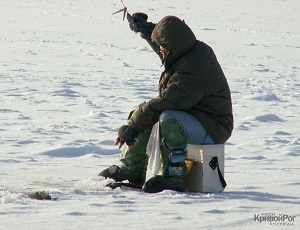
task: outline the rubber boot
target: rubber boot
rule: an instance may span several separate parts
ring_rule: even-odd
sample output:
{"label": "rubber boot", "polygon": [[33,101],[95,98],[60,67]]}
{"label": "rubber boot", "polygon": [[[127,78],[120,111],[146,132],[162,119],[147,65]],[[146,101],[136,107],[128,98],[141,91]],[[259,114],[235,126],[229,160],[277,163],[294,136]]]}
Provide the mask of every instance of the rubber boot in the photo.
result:
{"label": "rubber boot", "polygon": [[160,129],[161,149],[161,153],[163,168],[163,175],[165,176],[169,176],[168,170],[169,162],[169,155],[172,150],[178,150],[180,149],[185,150],[187,146],[187,138],[183,129],[181,125],[175,120],[166,120],[164,121],[160,121]]}
{"label": "rubber boot", "polygon": [[137,171],[137,172],[128,170],[128,167],[124,166],[119,166],[113,165],[108,168],[102,171],[98,176],[103,176],[101,177],[109,178],[113,179],[118,182],[121,181],[128,180],[130,183],[138,185],[143,185],[145,182],[146,176],[146,172],[141,172]]}
{"label": "rubber boot", "polygon": [[142,185],[145,183],[148,160],[148,156],[146,154],[146,149],[149,138],[151,133],[151,129],[147,129],[141,134],[137,138],[134,145],[129,149],[128,146],[124,146],[121,152],[120,156],[120,160],[123,164],[120,166],[113,165],[106,169],[102,171],[99,175],[104,177],[113,179],[116,181],[123,181],[127,180],[133,184]]}
{"label": "rubber boot", "polygon": [[183,177],[173,176],[163,176],[157,175],[148,180],[144,185],[142,189],[143,189],[144,192],[151,193],[156,193],[160,192],[164,190],[172,190],[182,192],[186,191],[185,190],[185,183]]}
{"label": "rubber boot", "polygon": [[143,187],[143,190],[148,193],[155,193],[160,192],[164,190],[173,190],[181,192],[185,191],[184,175],[178,176],[170,176],[168,171],[169,163],[169,156],[171,151],[174,150],[185,149],[187,145],[187,139],[184,131],[181,125],[175,120],[165,120],[160,122],[160,129],[161,149],[161,153],[163,168],[163,175],[158,175],[151,178],[147,181]]}

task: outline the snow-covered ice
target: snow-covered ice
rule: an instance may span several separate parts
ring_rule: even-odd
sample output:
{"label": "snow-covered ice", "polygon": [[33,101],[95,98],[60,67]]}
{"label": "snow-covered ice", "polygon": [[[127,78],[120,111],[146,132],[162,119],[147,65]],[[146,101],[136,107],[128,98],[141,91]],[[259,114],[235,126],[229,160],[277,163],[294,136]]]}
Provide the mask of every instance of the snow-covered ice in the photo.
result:
{"label": "snow-covered ice", "polygon": [[[212,46],[223,68],[232,91],[235,125],[233,135],[226,144],[225,175],[228,185],[224,192],[219,194],[181,193],[167,190],[157,194],[146,194],[138,191],[114,190],[104,187],[110,180],[98,179],[97,174],[111,164],[117,164],[119,151],[113,144],[119,127],[126,122],[127,115],[132,108],[142,102],[156,96],[158,79],[162,70],[159,59],[139,36],[128,29],[127,23],[122,21],[122,14],[110,15],[123,6],[119,0],[104,1],[86,0],[43,1],[39,0],[23,1],[12,0],[0,2],[1,23],[0,36],[0,147],[0,229],[208,229],[300,229],[300,97],[299,93],[300,57],[299,0],[242,0],[160,1],[156,0],[124,1],[130,13],[141,10],[149,15],[149,20],[156,22],[166,15],[172,14],[184,19],[200,39]],[[286,215],[295,217],[293,221],[261,222],[254,218],[266,214],[275,216]],[[57,200],[53,201],[40,201],[27,198],[28,194],[37,191],[45,191]]]}

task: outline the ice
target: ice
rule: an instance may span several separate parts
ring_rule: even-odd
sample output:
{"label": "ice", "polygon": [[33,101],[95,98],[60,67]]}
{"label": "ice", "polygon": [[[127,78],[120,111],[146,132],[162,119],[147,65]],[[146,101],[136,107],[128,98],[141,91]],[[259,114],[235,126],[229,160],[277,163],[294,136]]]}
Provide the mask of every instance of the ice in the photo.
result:
{"label": "ice", "polygon": [[[168,1],[135,1],[123,0],[129,12],[141,11],[147,13],[150,21],[156,22],[166,15],[175,15],[185,20],[199,39],[212,46],[227,77],[232,93],[235,124],[235,129],[225,148],[225,176],[228,186],[222,194],[181,193],[167,190],[157,194],[148,194],[137,191],[117,189],[113,190],[104,186],[111,180],[97,177],[98,173],[110,165],[119,163],[119,150],[114,144],[118,128],[125,123],[129,112],[140,103],[157,96],[157,84],[163,68],[157,56],[139,35],[129,30],[127,21],[122,22],[122,15],[111,15],[122,6],[120,1],[80,1],[76,0],[52,1],[22,1],[13,0],[0,2],[1,21],[0,46],[0,143],[1,147],[0,164],[0,230],[13,229],[178,229],[299,229],[300,205],[300,147],[299,42],[300,38],[299,21],[300,2],[296,0],[284,1],[277,0],[253,1],[224,0],[182,1],[178,0]],[[293,226],[271,226],[269,222],[258,223],[253,216],[268,213],[296,216]],[[40,201],[27,198],[29,194],[36,191],[44,191],[57,199],[50,201]]]}

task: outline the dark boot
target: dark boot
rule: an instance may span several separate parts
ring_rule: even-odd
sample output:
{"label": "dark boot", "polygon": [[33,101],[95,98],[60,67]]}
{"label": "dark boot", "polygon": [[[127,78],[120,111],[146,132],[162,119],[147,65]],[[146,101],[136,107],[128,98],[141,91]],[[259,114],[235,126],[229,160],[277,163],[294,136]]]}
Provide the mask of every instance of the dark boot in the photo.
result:
{"label": "dark boot", "polygon": [[143,187],[143,191],[144,191],[148,193],[156,193],[160,192],[164,190],[173,190],[181,192],[184,192],[185,190],[185,185],[183,177],[175,176],[162,176],[158,175],[153,177],[146,182]]}
{"label": "dark boot", "polygon": [[118,182],[121,181],[128,180],[130,183],[138,185],[143,185],[145,182],[146,176],[146,172],[135,171],[131,171],[125,166],[119,166],[113,165],[108,168],[102,171],[98,176],[103,176],[101,177],[109,178],[113,179]]}

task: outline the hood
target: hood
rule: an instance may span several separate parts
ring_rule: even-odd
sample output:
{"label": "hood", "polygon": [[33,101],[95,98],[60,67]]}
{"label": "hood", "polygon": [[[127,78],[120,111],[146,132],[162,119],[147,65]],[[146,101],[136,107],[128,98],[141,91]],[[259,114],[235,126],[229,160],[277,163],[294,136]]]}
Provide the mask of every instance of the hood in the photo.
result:
{"label": "hood", "polygon": [[164,48],[169,51],[169,55],[165,61],[165,68],[166,64],[171,65],[181,57],[185,55],[194,45],[196,41],[196,37],[192,31],[185,23],[185,22],[174,16],[166,16],[156,25],[152,33],[151,37],[152,41],[156,43]]}

